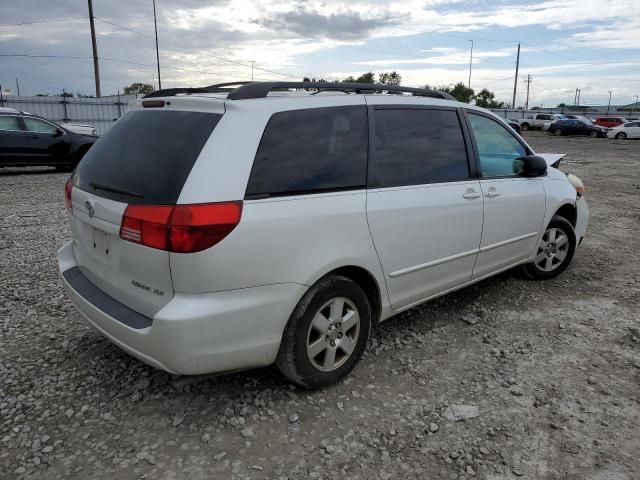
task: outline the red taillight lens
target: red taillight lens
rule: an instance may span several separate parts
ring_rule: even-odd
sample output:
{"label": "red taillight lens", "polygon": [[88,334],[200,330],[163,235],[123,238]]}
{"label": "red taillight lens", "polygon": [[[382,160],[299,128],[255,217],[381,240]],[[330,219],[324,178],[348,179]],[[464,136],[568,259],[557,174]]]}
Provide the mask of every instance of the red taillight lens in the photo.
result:
{"label": "red taillight lens", "polygon": [[122,239],[154,248],[177,253],[192,253],[204,250],[213,246],[226,237],[239,223],[242,210],[242,201],[232,202],[168,206],[156,205],[129,205],[124,212],[120,233]]}
{"label": "red taillight lens", "polygon": [[73,186],[70,178],[66,181],[64,189],[64,196],[65,208],[70,211],[72,210],[72,192]]}

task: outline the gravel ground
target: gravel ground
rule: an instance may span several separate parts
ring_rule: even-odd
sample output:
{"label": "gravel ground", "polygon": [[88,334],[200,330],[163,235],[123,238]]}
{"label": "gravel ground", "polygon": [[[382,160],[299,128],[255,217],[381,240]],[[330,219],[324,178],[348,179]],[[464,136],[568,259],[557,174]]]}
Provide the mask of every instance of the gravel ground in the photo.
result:
{"label": "gravel ground", "polygon": [[640,142],[582,138],[554,138],[537,132],[526,135],[538,151],[570,153],[565,168],[584,178],[592,215],[589,233],[571,266],[560,278],[546,282],[529,282],[509,272],[395,317],[378,328],[361,363],[346,381],[325,391],[307,392],[289,384],[272,368],[212,378],[173,377],[132,359],[89,328],[64,295],[58,276],[54,253],[69,235],[62,199],[66,175],[44,170],[0,170],[0,478],[42,479],[307,478],[393,479],[398,478],[469,479],[637,479],[640,475],[640,261]]}

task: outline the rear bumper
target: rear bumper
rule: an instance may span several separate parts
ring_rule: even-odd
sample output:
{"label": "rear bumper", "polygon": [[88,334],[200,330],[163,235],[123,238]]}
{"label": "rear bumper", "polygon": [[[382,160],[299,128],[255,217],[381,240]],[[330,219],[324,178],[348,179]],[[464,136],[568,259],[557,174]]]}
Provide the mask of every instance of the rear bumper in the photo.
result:
{"label": "rear bumper", "polygon": [[126,352],[148,364],[171,373],[188,375],[221,372],[265,366],[275,361],[284,329],[291,313],[307,287],[292,283],[271,285],[205,294],[177,294],[145,325],[143,319],[138,319],[140,323],[132,324],[125,318],[130,309],[109,297],[96,301],[100,295],[91,289],[91,285],[81,286],[86,279],[77,278],[78,269],[73,280],[68,271],[77,267],[71,241],[58,250],[58,261],[63,285],[73,303],[93,327]]}

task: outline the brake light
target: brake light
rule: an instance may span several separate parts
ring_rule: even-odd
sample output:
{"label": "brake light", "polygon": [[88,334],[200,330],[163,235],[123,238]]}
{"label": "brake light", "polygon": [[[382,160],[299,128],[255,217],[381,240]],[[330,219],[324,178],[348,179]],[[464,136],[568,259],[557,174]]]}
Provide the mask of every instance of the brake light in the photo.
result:
{"label": "brake light", "polygon": [[241,201],[230,202],[168,206],[162,205],[128,205],[124,213],[120,231],[120,238],[153,248],[178,253],[192,253],[202,251],[214,246],[230,234],[240,221],[243,205]]}
{"label": "brake light", "polygon": [[64,196],[65,208],[69,211],[73,210],[72,209],[72,201],[71,203],[72,197],[71,198],[72,194],[73,185],[70,178],[66,181],[64,188]]}

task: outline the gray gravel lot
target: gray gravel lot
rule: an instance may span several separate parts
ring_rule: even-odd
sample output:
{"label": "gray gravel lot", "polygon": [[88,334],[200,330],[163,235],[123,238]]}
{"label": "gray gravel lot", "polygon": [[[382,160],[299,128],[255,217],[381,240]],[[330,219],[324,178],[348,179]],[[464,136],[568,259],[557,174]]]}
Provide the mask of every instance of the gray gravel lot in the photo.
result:
{"label": "gray gravel lot", "polygon": [[122,479],[311,478],[390,479],[395,478],[472,479],[636,479],[640,477],[640,143],[584,138],[555,138],[538,132],[526,136],[539,152],[569,152],[565,168],[584,178],[592,216],[589,234],[572,265],[560,278],[543,283],[527,281],[510,272],[399,315],[378,327],[362,362],[345,382],[324,391],[308,392],[290,385],[272,368],[212,378],[173,377],[132,359],[89,328],[64,295],[58,276],[54,253],[69,235],[62,198],[66,175],[47,170],[0,170],[0,478],[42,479]]}

